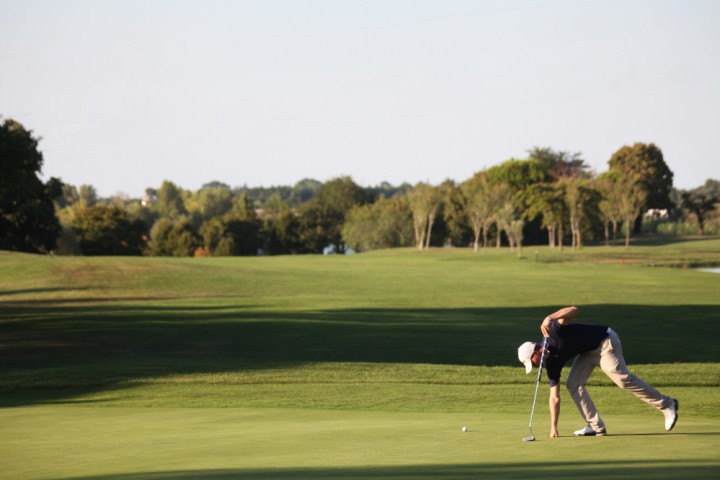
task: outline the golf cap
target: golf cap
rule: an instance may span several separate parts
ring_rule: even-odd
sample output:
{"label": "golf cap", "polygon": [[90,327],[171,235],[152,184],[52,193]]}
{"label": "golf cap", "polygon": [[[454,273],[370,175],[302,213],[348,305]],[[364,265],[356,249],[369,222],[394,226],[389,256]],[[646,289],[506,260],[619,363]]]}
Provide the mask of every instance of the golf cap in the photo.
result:
{"label": "golf cap", "polygon": [[527,375],[532,371],[533,366],[531,360],[532,355],[538,344],[531,342],[524,342],[518,349],[518,358],[520,362],[524,364]]}

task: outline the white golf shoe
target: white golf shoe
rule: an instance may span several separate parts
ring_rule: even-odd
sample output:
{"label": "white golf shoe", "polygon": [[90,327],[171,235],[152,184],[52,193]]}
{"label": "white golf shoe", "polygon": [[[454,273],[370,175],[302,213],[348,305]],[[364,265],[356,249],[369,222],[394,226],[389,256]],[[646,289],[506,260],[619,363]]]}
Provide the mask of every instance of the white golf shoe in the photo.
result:
{"label": "white golf shoe", "polygon": [[665,428],[667,432],[673,429],[678,419],[679,401],[673,398],[673,402],[670,407],[662,410],[665,417]]}
{"label": "white golf shoe", "polygon": [[578,430],[574,432],[574,436],[603,436],[607,434],[606,429],[602,428],[596,430],[589,426],[586,426],[585,428]]}

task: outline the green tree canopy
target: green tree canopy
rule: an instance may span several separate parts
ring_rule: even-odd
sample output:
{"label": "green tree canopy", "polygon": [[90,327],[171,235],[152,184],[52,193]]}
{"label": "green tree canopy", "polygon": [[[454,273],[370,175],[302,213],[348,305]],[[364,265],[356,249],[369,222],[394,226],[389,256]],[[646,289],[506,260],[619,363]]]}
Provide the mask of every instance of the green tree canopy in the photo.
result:
{"label": "green tree canopy", "polygon": [[344,242],[356,251],[360,252],[369,250],[408,246],[412,244],[414,238],[412,215],[405,197],[383,198],[371,204],[359,205],[354,207],[349,211],[342,231]]}
{"label": "green tree canopy", "polygon": [[349,177],[339,177],[325,183],[311,200],[301,205],[298,209],[301,225],[301,238],[306,249],[313,253],[321,253],[327,246],[332,245],[341,253],[345,251],[345,246],[342,236],[342,229],[346,215],[354,206],[366,203],[367,198],[364,190],[360,187]]}
{"label": "green tree canopy", "polygon": [[176,219],[188,213],[183,199],[182,190],[172,182],[165,180],[160,188],[157,192],[157,200],[155,206],[160,216],[172,219]]}
{"label": "green tree canopy", "polygon": [[62,196],[62,184],[58,179],[52,178],[44,184],[37,175],[41,173],[43,162],[43,155],[38,149],[38,140],[18,122],[7,118],[0,127],[0,249],[30,252],[46,252],[55,248],[61,228],[54,209],[53,200]]}
{"label": "green tree canopy", "polygon": [[173,256],[182,257],[193,256],[197,248],[201,246],[202,240],[200,236],[188,218],[184,217],[174,221],[166,217],[162,217],[152,226],[151,233],[150,252],[156,256]]}
{"label": "green tree canopy", "polygon": [[206,186],[198,191],[189,193],[185,206],[188,212],[192,217],[195,225],[200,225],[204,221],[221,216],[228,212],[233,206],[233,200],[231,190],[225,186],[215,187]]}
{"label": "green tree canopy", "polygon": [[113,206],[97,205],[89,208],[81,207],[74,212],[72,226],[76,233],[81,252],[85,255],[141,255],[145,244],[143,237],[145,230],[145,225],[141,220],[130,221],[124,209]]}
{"label": "green tree canopy", "polygon": [[640,184],[645,191],[647,197],[643,208],[671,209],[673,205],[671,198],[673,184],[673,173],[666,164],[661,150],[654,144],[636,143],[632,146],[625,146],[614,153],[609,161],[609,169],[617,172]]}
{"label": "green tree canopy", "polygon": [[296,253],[300,251],[299,236],[299,230],[300,224],[297,216],[288,203],[283,200],[280,194],[276,192],[268,199],[263,210],[263,237],[264,243],[263,247],[265,252],[270,255]]}
{"label": "green tree canopy", "polygon": [[538,147],[536,146],[528,151],[529,159],[539,162],[547,174],[555,180],[568,177],[577,178],[585,178],[589,176],[589,167],[584,161],[580,152],[571,153],[566,151],[555,151],[548,147]]}
{"label": "green tree canopy", "polygon": [[690,191],[682,192],[681,196],[682,200],[682,207],[687,209],[695,215],[698,222],[701,235],[705,235],[705,220],[708,214],[715,211],[717,203],[720,203],[720,198],[713,193],[709,193],[701,188]]}
{"label": "green tree canopy", "polygon": [[527,160],[509,159],[501,164],[487,169],[487,175],[491,184],[505,183],[516,193],[524,192],[530,185],[548,180],[547,174],[541,163],[535,160]]}

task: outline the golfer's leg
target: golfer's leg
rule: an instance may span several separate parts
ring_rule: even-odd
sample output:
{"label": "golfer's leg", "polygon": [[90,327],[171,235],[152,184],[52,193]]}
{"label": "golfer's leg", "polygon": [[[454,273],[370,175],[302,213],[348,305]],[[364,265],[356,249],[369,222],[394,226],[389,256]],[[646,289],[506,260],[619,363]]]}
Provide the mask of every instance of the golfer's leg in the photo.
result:
{"label": "golfer's leg", "polygon": [[609,338],[602,344],[600,365],[602,369],[619,387],[632,393],[645,402],[654,407],[660,409],[669,407],[673,401],[670,397],[663,395],[657,390],[638,377],[629,372],[623,356],[621,343],[619,338],[616,333],[610,330]]}
{"label": "golfer's leg", "polygon": [[567,388],[579,411],[589,426],[596,430],[604,429],[605,425],[598,412],[585,386],[592,372],[599,362],[599,352],[589,352],[580,355],[575,359],[566,383]]}

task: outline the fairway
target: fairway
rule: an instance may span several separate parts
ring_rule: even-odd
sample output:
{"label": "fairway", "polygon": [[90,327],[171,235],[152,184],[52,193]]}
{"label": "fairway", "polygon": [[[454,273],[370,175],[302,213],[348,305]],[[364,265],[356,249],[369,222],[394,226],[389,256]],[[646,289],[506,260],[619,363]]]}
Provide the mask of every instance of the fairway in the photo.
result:
{"label": "fairway", "polygon": [[[655,241],[626,250],[615,247],[588,247],[575,253],[532,247],[520,258],[504,250],[473,253],[463,249],[382,251],[363,255],[199,259],[55,257],[0,253],[0,470],[5,478],[31,479],[308,478],[648,478],[667,479],[720,477],[720,365],[716,340],[720,321],[720,275],[676,266],[720,264],[720,239],[680,241]],[[608,323],[620,334],[630,369],[663,392],[680,400],[680,420],[673,432],[664,432],[662,415],[616,387],[601,373],[594,374],[588,386],[609,429],[608,437],[574,438],[571,431],[584,426],[570,398],[564,390],[559,439],[548,439],[547,381],[543,378],[534,423],[536,442],[525,443],[536,376],[525,374],[515,355],[520,342],[539,339],[539,323],[546,314],[568,304],[581,307],[580,321]]]}

